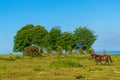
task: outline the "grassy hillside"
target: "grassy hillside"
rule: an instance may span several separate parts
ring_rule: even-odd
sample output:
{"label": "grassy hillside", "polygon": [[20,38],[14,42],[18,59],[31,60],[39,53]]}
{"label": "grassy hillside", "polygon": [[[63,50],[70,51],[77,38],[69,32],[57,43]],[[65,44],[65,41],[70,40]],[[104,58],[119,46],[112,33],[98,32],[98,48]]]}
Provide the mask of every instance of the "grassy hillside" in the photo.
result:
{"label": "grassy hillside", "polygon": [[0,58],[0,80],[120,80],[120,55],[111,55],[113,61],[114,62],[109,65],[111,66],[97,65],[96,65],[94,60],[87,60],[89,59],[89,55],[79,55],[76,54],[72,55],[63,55],[59,57],[56,55],[45,55],[42,57],[35,58],[23,56],[21,55],[1,55]]}

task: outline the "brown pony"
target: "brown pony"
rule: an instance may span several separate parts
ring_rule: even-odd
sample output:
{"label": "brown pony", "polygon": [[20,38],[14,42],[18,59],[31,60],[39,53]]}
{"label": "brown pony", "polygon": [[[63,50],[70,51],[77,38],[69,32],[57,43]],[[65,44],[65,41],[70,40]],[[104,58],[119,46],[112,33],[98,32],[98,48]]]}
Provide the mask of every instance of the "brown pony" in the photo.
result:
{"label": "brown pony", "polygon": [[100,61],[105,61],[105,66],[107,62],[108,66],[109,64],[109,59],[111,63],[112,61],[112,60],[110,56],[108,55],[101,55],[95,54],[91,54],[90,57],[90,59],[95,59],[96,61],[96,65],[97,65],[99,61],[102,65],[102,62]]}

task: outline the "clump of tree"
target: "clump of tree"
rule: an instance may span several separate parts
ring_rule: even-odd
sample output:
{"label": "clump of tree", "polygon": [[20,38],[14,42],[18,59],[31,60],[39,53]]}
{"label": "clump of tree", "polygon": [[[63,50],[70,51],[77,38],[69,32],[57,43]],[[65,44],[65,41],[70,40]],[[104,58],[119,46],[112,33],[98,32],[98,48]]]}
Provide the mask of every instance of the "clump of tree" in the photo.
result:
{"label": "clump of tree", "polygon": [[57,50],[57,49],[59,45],[58,43],[60,39],[60,37],[62,33],[60,28],[58,27],[53,27],[46,36],[45,40],[46,46],[44,47],[48,48],[49,47],[53,49],[53,50]]}
{"label": "clump of tree", "polygon": [[40,47],[41,51],[43,48],[47,50],[47,53],[51,53],[53,51],[57,51],[60,46],[66,51],[64,52],[69,52],[71,55],[71,51],[74,49],[80,49],[80,47],[83,51],[87,51],[88,48],[89,50],[95,41],[97,37],[92,30],[91,30],[87,27],[83,26],[83,27],[76,28],[74,32],[73,33],[69,32],[65,31],[67,32],[62,32],[60,28],[58,27],[54,27],[48,32],[45,28],[45,27],[38,25],[35,26],[31,24],[30,24],[23,26],[19,31],[18,29],[17,33],[14,38],[14,46],[13,51],[16,52],[23,52],[24,48],[31,46],[36,46]]}
{"label": "clump of tree", "polygon": [[45,36],[46,36],[48,32],[47,31],[43,26],[37,25],[35,26],[31,24],[27,25],[23,26],[24,27],[17,31],[16,37],[15,35],[14,39],[14,46],[13,51],[16,52],[23,52],[24,48],[30,46],[35,45],[36,46],[40,46],[41,48],[45,45],[44,40],[45,40]]}
{"label": "clump of tree", "polygon": [[59,40],[58,41],[58,45],[62,46],[65,51],[66,53],[67,51],[69,46],[72,48],[74,48],[75,43],[74,40],[75,42],[73,34],[69,32],[63,32],[62,35],[61,35]]}

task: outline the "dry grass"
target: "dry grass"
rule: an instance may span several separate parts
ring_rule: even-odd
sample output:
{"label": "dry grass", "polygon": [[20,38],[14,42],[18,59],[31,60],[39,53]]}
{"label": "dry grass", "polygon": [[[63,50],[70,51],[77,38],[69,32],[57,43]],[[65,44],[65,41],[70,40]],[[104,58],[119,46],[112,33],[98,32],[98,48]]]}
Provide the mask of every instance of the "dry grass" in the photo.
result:
{"label": "dry grass", "polygon": [[[113,62],[113,63],[108,66],[100,65],[101,64],[97,65],[95,64],[94,60],[88,60],[89,56],[90,55],[79,55],[76,54],[72,55],[63,55],[58,58],[60,59],[58,59],[57,55],[45,55],[44,57],[40,57],[36,58],[28,57],[20,55],[1,55],[0,58],[0,80],[120,80],[120,55],[111,55]],[[51,63],[52,63],[57,60],[61,60],[67,61],[69,60],[77,63],[78,64],[82,65],[84,67],[78,66],[71,65],[73,66],[71,67],[70,68],[71,64],[64,67],[64,65],[59,67],[54,67],[54,64],[51,68]],[[62,64],[65,64],[66,66],[66,62]]]}

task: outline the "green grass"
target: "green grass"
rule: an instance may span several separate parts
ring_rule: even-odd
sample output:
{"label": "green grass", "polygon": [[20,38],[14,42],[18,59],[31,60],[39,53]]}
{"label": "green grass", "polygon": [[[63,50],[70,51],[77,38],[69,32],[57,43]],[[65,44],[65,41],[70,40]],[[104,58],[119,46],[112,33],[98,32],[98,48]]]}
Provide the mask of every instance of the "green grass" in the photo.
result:
{"label": "green grass", "polygon": [[58,59],[50,63],[50,67],[61,68],[71,68],[78,67],[82,67],[82,66],[78,61],[74,61],[70,59],[66,59],[68,58],[64,59]]}
{"label": "green grass", "polygon": [[13,55],[0,55],[0,80],[120,80],[120,55],[111,55],[113,61],[114,62],[109,65],[110,66],[106,65],[107,66],[98,64],[97,66],[94,60],[89,60],[89,55],[76,55],[78,54],[70,55],[62,55],[58,57],[57,55],[45,55],[41,57],[37,57],[37,58],[25,56],[19,55],[15,55],[11,54]]}

